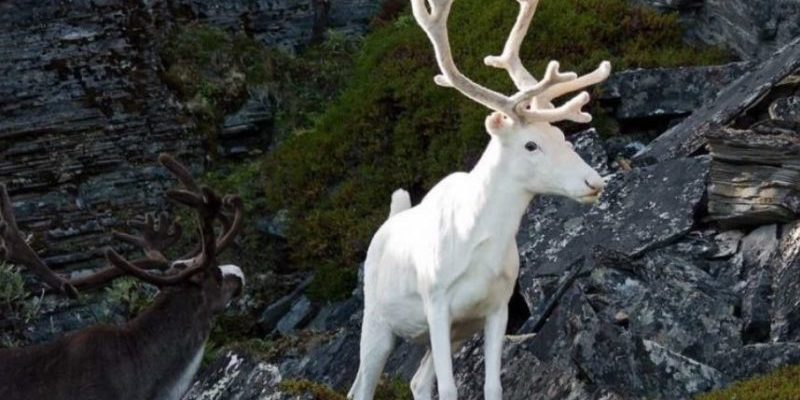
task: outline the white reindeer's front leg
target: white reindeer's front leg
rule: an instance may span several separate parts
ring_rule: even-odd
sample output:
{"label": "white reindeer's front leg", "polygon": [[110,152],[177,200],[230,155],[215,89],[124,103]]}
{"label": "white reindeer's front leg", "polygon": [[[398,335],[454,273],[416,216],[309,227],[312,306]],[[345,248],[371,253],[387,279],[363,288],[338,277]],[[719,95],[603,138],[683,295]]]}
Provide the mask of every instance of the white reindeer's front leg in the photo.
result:
{"label": "white reindeer's front leg", "polygon": [[453,372],[451,346],[451,336],[450,338],[451,325],[448,302],[446,298],[440,297],[431,300],[428,306],[427,318],[429,327],[431,348],[437,382],[439,396],[439,400],[457,400],[457,392]]}
{"label": "white reindeer's front leg", "polygon": [[501,362],[504,337],[508,319],[508,307],[505,305],[487,317],[484,329],[484,347],[485,371],[484,396],[485,400],[502,400],[501,369]]}

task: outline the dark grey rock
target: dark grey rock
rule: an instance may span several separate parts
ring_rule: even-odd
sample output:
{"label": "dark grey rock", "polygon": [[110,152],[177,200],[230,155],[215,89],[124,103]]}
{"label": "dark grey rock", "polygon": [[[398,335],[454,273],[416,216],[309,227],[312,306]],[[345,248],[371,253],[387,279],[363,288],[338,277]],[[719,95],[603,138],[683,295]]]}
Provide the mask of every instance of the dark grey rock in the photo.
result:
{"label": "dark grey rock", "polygon": [[765,59],[773,52],[800,35],[800,4],[792,0],[632,0],[637,3],[668,12],[678,11],[686,31],[686,36],[691,41],[731,48],[741,59]]}
{"label": "dark grey rock", "polygon": [[280,371],[276,365],[261,361],[255,356],[240,352],[228,351],[225,355],[220,357],[202,371],[195,382],[181,399],[188,400],[271,400],[310,399],[310,397],[289,395],[281,392],[279,386],[283,379]]}
{"label": "dark grey rock", "polygon": [[751,344],[730,353],[720,354],[714,364],[715,367],[729,377],[729,381],[735,381],[758,375],[763,375],[783,366],[800,364],[800,343],[766,343],[762,344]]}
{"label": "dark grey rock", "polygon": [[353,319],[360,317],[360,312],[363,307],[362,302],[354,296],[347,300],[323,306],[319,311],[314,318],[308,325],[307,329],[318,332],[333,331],[345,326],[350,322],[358,322]]}
{"label": "dark grey rock", "polygon": [[[502,376],[505,396],[515,399],[606,399],[664,398],[668,399],[687,398],[689,394],[719,386],[723,380],[722,375],[713,368],[678,354],[651,340],[647,340],[609,321],[595,311],[583,291],[576,286],[568,292],[549,321],[538,334],[509,337],[504,350],[504,372]],[[467,399],[482,399],[482,347],[478,339],[468,345],[457,355],[456,368],[460,393]]]}
{"label": "dark grey rock", "polygon": [[275,331],[281,334],[285,335],[289,334],[302,327],[312,319],[314,315],[315,308],[307,297],[303,295],[299,297],[294,301],[289,310],[276,324]]}
{"label": "dark grey rock", "polygon": [[710,154],[714,160],[711,167],[711,183],[708,188],[709,196],[709,217],[725,228],[754,226],[793,221],[800,213],[800,172],[797,168],[800,164],[800,137],[793,134],[760,135],[752,132],[729,129],[725,129],[708,134]]}
{"label": "dark grey rock", "polygon": [[743,322],[742,336],[744,343],[760,343],[767,342],[771,335],[771,325],[772,289],[773,279],[771,264],[776,254],[779,245],[776,225],[761,226],[747,235],[742,241],[740,256],[744,272],[745,285],[742,295],[742,318]]}
{"label": "dark grey rock", "polygon": [[655,117],[671,117],[688,115],[701,106],[715,99],[722,89],[743,75],[753,64],[744,62],[719,66],[674,68],[640,69],[620,72],[613,75],[601,87],[600,101],[616,103],[614,116],[620,119],[633,119]]}
{"label": "dark grey rock", "polygon": [[770,117],[774,120],[784,121],[785,122],[800,123],[800,97],[796,96],[790,96],[792,97],[780,98],[772,103],[769,109]]}
{"label": "dark grey rock", "polygon": [[745,234],[742,231],[734,230],[732,231],[725,231],[718,234],[714,237],[714,240],[717,248],[716,252],[711,256],[714,258],[723,258],[732,256],[738,252],[740,243]]}
{"label": "dark grey rock", "polygon": [[[271,304],[262,312],[258,322],[264,332],[271,332],[275,331],[279,324],[296,306],[301,298],[304,298],[310,309],[310,304],[303,294],[304,290],[310,285],[312,278],[307,278],[290,293],[282,297]],[[288,319],[283,325],[289,324]],[[290,330],[295,327],[293,325]]]}
{"label": "dark grey rock", "polygon": [[599,202],[590,208],[566,207],[556,207],[551,203],[541,207],[535,203],[524,219],[518,239],[522,260],[520,283],[527,301],[532,306],[535,301],[529,294],[533,277],[561,275],[573,261],[592,250],[593,246],[598,245],[632,256],[640,255],[646,250],[666,244],[686,234],[692,228],[694,212],[704,194],[709,161],[705,158],[676,160],[622,174],[618,174],[611,180]]}
{"label": "dark grey rock", "polygon": [[774,292],[772,314],[773,320],[771,333],[773,341],[783,341],[800,342],[800,301],[796,298],[800,292],[800,222],[796,222],[784,226],[772,272],[774,276],[773,287]]}
{"label": "dark grey rock", "polygon": [[706,144],[706,135],[729,123],[752,106],[788,75],[800,68],[800,37],[784,47],[769,58],[721,91],[717,99],[700,108],[685,120],[667,131],[652,142],[636,156],[635,161],[639,163],[649,163],[689,156],[695,153]]}
{"label": "dark grey rock", "polygon": [[223,2],[200,0],[180,0],[173,2],[172,8],[179,10],[177,16],[180,20],[197,21],[234,31],[245,31],[270,47],[277,47],[292,52],[299,50],[313,41],[320,40],[324,32],[330,29],[348,34],[359,35],[364,33],[370,21],[377,13],[380,7],[380,1],[354,0],[341,0],[337,1],[321,0],[238,0]]}
{"label": "dark grey rock", "polygon": [[265,89],[254,89],[240,109],[232,114],[225,116],[219,135],[220,143],[227,154],[238,152],[246,154],[249,152],[266,150],[271,143],[270,128],[274,121],[274,106],[269,94]]}

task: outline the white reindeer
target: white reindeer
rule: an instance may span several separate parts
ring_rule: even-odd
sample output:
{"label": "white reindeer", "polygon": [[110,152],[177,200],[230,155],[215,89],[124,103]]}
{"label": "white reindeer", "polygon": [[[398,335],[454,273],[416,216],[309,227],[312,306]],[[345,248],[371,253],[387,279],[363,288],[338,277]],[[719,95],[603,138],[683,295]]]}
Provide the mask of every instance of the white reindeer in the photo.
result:
{"label": "white reindeer", "polygon": [[470,173],[454,173],[438,183],[416,207],[411,208],[407,191],[398,190],[392,197],[392,214],[373,237],[365,262],[365,304],[358,373],[348,397],[357,400],[370,400],[397,336],[427,344],[429,348],[410,384],[415,400],[432,398],[434,375],[437,379],[439,400],[454,400],[458,396],[453,374],[451,351],[482,328],[485,336],[485,399],[501,400],[501,352],[508,316],[508,303],[518,275],[519,261],[515,238],[523,213],[535,194],[561,195],[586,203],[595,202],[606,182],[577,155],[560,130],[550,124],[558,121],[591,122],[591,116],[580,109],[589,101],[589,93],[583,92],[559,107],[553,105],[553,99],[603,81],[610,73],[610,63],[604,62],[592,73],[579,77],[574,73],[561,73],[557,62],[550,62],[542,81],[537,82],[521,63],[519,49],[539,1],[520,0],[520,13],[501,55],[484,59],[487,65],[507,70],[520,92],[509,97],[478,85],[460,73],[453,61],[446,27],[452,0],[411,0],[414,16],[432,42],[441,74],[434,79],[438,85],[454,88],[469,98],[495,111],[485,120],[490,141],[478,163]]}

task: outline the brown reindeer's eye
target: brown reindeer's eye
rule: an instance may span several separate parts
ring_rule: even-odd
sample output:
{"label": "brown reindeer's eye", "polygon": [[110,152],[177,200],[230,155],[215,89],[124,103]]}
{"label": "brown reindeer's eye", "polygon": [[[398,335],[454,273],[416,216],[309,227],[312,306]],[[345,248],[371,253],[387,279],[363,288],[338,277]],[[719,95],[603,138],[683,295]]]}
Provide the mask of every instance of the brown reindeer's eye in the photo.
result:
{"label": "brown reindeer's eye", "polygon": [[525,149],[531,152],[532,152],[538,149],[539,148],[537,144],[535,142],[531,141],[525,144]]}

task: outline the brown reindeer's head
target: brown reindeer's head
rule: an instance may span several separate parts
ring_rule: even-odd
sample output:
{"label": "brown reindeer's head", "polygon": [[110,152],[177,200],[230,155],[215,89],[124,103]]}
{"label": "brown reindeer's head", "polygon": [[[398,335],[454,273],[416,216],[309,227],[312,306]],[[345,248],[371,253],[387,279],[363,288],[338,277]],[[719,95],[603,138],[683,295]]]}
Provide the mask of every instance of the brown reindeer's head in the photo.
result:
{"label": "brown reindeer's head", "polygon": [[[168,155],[161,154],[158,161],[177,178],[183,188],[167,191],[168,198],[177,203],[194,209],[197,217],[201,243],[193,250],[177,261],[169,262],[163,251],[178,241],[181,235],[181,227],[164,213],[157,218],[150,213],[142,220],[131,221],[130,225],[142,233],[138,236],[114,231],[115,238],[142,247],[145,257],[132,261],[128,261],[112,249],[106,249],[105,254],[111,266],[87,277],[74,280],[68,280],[54,273],[28,244],[16,224],[6,187],[0,184],[0,249],[9,261],[26,266],[44,282],[56,291],[76,298],[78,292],[77,288],[95,287],[126,274],[130,275],[163,289],[187,287],[195,287],[201,289],[204,307],[212,313],[217,313],[223,310],[230,301],[241,294],[245,280],[244,275],[239,267],[232,265],[219,266],[216,255],[230,246],[241,228],[243,219],[243,205],[239,196],[229,195],[222,198],[209,188],[196,185],[187,168]],[[222,224],[220,237],[215,234],[214,225],[217,220]],[[232,219],[224,213],[223,208],[233,212]]]}

